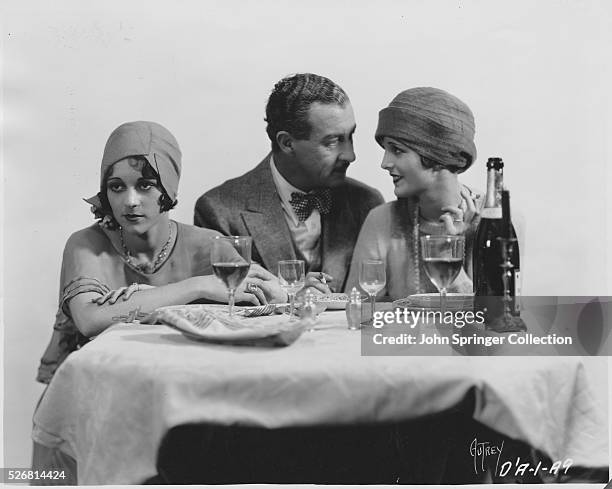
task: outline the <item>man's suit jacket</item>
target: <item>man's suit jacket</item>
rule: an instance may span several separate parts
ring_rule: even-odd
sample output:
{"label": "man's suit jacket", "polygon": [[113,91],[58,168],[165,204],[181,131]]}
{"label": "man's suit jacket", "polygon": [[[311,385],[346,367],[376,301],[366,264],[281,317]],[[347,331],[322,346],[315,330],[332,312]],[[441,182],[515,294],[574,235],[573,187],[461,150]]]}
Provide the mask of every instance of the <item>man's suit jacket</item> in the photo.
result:
{"label": "man's suit jacket", "polygon": [[[260,164],[242,176],[229,180],[204,194],[196,201],[194,221],[195,225],[216,230],[226,235],[250,235],[253,239],[252,258],[276,275],[278,260],[296,259],[296,249],[280,201],[270,167],[270,154]],[[334,291],[342,291],[347,278],[354,247],[362,224],[370,210],[385,202],[380,192],[348,177],[344,184],[332,189],[332,207],[329,214],[322,216],[321,247],[321,270],[335,278],[330,285]]]}

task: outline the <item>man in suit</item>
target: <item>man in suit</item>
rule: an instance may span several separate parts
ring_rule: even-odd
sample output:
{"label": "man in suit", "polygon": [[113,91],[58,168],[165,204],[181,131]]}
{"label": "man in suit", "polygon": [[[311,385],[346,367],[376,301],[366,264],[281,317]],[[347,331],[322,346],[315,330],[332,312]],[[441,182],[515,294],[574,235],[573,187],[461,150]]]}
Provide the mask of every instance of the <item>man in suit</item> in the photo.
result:
{"label": "man in suit", "polygon": [[323,272],[331,277],[329,285],[331,290],[342,291],[346,281],[354,246],[362,224],[369,211],[385,201],[378,191],[346,176],[347,167],[354,161],[353,136],[356,126],[352,107],[347,95],[337,84],[322,76],[306,73],[284,78],[275,85],[266,107],[267,133],[271,141],[272,151],[257,166],[242,176],[230,180],[200,196],[195,207],[195,225],[217,230],[226,235],[250,235],[253,239],[253,259],[275,274],[279,259],[305,259],[307,271]]}

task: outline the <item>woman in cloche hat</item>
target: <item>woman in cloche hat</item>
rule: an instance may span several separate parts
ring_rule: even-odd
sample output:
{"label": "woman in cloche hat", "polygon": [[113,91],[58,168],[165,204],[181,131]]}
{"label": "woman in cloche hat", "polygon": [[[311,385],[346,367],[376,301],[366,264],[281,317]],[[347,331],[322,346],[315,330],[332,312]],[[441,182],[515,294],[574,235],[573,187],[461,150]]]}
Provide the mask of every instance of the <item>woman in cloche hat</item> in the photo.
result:
{"label": "woman in cloche hat", "polygon": [[[49,383],[55,371],[68,355],[113,323],[130,318],[136,319],[158,307],[200,301],[224,302],[228,299],[225,287],[212,273],[210,254],[212,239],[220,233],[171,220],[167,212],[176,205],[178,184],[181,172],[181,152],[174,136],[162,126],[153,122],[136,121],[123,124],[113,131],[105,145],[100,174],[100,192],[87,200],[99,222],[72,234],[65,247],[61,271],[59,305],[52,337],[40,364],[37,381]],[[246,280],[236,291],[236,301],[260,304],[269,300],[282,301],[286,298],[274,276],[257,265],[252,265],[247,286]]]}
{"label": "woman in cloche hat", "polygon": [[438,88],[420,87],[406,90],[397,95],[388,106],[380,111],[375,139],[385,151],[381,166],[392,177],[397,200],[382,205],[372,210],[363,224],[354,252],[347,286],[348,290],[359,285],[359,270],[361,261],[368,259],[381,259],[386,263],[387,285],[379,294],[398,299],[415,293],[436,292],[435,286],[428,280],[419,255],[419,238],[424,235],[461,234],[466,235],[466,249],[464,267],[448,291],[452,292],[471,293],[471,247],[479,219],[479,211],[485,200],[472,190],[459,182],[458,175],[468,169],[476,158],[474,117],[468,106],[456,97]]}

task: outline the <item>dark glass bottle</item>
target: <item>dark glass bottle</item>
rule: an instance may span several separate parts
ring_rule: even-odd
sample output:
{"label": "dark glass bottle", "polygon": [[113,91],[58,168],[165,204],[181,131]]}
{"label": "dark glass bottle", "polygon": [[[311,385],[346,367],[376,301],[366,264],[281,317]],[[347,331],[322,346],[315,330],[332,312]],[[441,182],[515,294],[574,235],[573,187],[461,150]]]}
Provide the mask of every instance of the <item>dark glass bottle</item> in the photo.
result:
{"label": "dark glass bottle", "polygon": [[518,288],[520,284],[520,263],[518,242],[514,242],[509,259],[513,266],[511,270],[502,270],[501,265],[507,261],[503,256],[500,238],[516,239],[516,233],[509,216],[509,205],[505,224],[502,208],[503,170],[504,164],[501,158],[489,158],[487,162],[487,187],[485,204],[475,237],[473,249],[473,288],[475,296],[474,300],[475,310],[484,312],[485,324],[489,325],[496,319],[504,314],[504,305],[503,301],[505,288],[503,273],[506,273],[508,289],[513,299],[510,312],[514,315],[519,315],[518,303],[514,298],[520,295]]}

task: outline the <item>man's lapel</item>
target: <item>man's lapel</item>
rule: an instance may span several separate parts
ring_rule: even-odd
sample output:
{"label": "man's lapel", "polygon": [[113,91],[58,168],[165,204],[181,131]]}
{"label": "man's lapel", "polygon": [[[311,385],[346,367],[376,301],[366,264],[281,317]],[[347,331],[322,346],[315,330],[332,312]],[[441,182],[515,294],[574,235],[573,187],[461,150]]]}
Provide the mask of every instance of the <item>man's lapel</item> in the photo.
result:
{"label": "man's lapel", "polygon": [[332,288],[337,292],[341,292],[345,283],[356,237],[355,235],[358,231],[357,224],[353,211],[350,207],[345,190],[341,188],[332,190],[332,207],[330,213],[322,218],[322,270],[333,277]]}
{"label": "man's lapel", "polygon": [[276,275],[278,260],[295,259],[296,257],[289,229],[281,206],[280,201],[270,168],[270,154],[258,166],[255,171],[255,177],[253,181],[253,189],[247,204],[247,209],[241,213],[245,225],[253,239],[255,250],[254,257],[259,256],[264,267]]}

